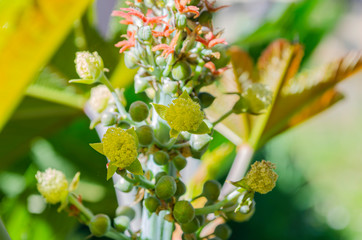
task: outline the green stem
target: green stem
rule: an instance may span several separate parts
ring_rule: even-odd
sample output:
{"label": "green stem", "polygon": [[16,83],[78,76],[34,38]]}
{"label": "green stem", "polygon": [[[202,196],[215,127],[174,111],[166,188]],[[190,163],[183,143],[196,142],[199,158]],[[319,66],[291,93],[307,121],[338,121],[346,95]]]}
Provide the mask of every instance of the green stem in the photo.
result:
{"label": "green stem", "polygon": [[238,198],[241,194],[242,193],[237,190],[235,190],[228,195],[221,201],[212,205],[207,206],[202,208],[196,208],[195,211],[195,215],[201,215],[213,213],[219,210],[229,202],[234,200]]}
{"label": "green stem", "polygon": [[233,110],[231,110],[229,111],[219,118],[219,119],[212,123],[214,127],[216,125],[225,119],[233,113]]}
{"label": "green stem", "polygon": [[148,189],[154,189],[155,187],[155,186],[151,181],[147,180],[144,176],[136,175],[135,174],[135,179],[140,185],[141,186]]}
{"label": "green stem", "polygon": [[190,145],[189,142],[185,142],[183,143],[175,144],[171,147],[174,149],[176,149],[186,147]]}
{"label": "green stem", "polygon": [[177,140],[177,138],[171,138],[167,144],[166,147],[168,150],[172,148],[176,142]]}
{"label": "green stem", "polygon": [[73,205],[79,210],[80,210],[81,213],[85,215],[88,220],[92,219],[94,217],[93,213],[80,202],[78,200],[74,195],[70,194],[69,197],[69,202]]}

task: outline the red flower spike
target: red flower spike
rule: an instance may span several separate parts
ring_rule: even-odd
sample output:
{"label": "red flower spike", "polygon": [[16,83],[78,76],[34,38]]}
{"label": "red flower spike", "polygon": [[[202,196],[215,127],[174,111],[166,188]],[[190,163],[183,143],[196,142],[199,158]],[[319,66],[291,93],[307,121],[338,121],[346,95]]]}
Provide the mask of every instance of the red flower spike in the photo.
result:
{"label": "red flower spike", "polygon": [[205,35],[205,38],[202,38],[199,36],[196,37],[196,41],[200,42],[206,46],[207,48],[211,48],[218,44],[227,44],[227,42],[223,39],[217,38],[218,33],[216,36],[210,31],[210,32]]}
{"label": "red flower spike", "polygon": [[190,12],[188,13],[193,13],[195,14],[194,18],[196,18],[200,15],[199,10],[199,8],[195,6],[185,6],[191,1],[185,0],[175,0],[175,5],[177,9],[180,13],[185,13]]}
{"label": "red flower spike", "polygon": [[172,34],[171,33],[175,31],[175,28],[169,29],[169,25],[168,24],[162,32],[152,30],[152,35],[155,37],[168,37]]}
{"label": "red flower spike", "polygon": [[231,6],[229,5],[225,5],[218,7],[215,8],[214,5],[216,1],[212,3],[211,3],[206,0],[204,0],[205,4],[205,6],[209,12],[215,12],[222,9]]}
{"label": "red flower spike", "polygon": [[221,74],[229,68],[227,67],[226,67],[216,70],[216,68],[213,62],[207,62],[204,66],[204,67],[209,69],[213,75],[219,75]]}
{"label": "red flower spike", "polygon": [[[125,23],[130,21],[134,22],[132,20],[132,16],[135,16],[141,19],[145,25],[156,24],[164,24],[169,25],[162,19],[168,16],[162,16],[150,17],[151,13],[152,15],[152,10],[149,9],[146,15],[148,16],[146,16],[141,12],[133,8],[120,8],[121,11],[115,11],[117,15],[115,16],[120,16],[125,18]],[[123,13],[119,13],[122,11],[123,11]]]}
{"label": "red flower spike", "polygon": [[122,35],[128,39],[126,40],[121,41],[114,45],[117,47],[121,47],[120,52],[121,53],[130,48],[135,46],[135,36],[136,32],[134,31],[127,31],[127,35],[126,36]]}
{"label": "red flower spike", "polygon": [[127,13],[120,11],[113,11],[112,14],[112,16],[116,16],[125,18],[125,19],[120,21],[121,24],[130,25],[128,24],[133,24],[132,16]]}
{"label": "red flower spike", "polygon": [[166,57],[170,54],[174,53],[175,51],[175,47],[177,43],[178,38],[180,34],[180,32],[177,32],[173,38],[170,43],[170,45],[164,44],[160,44],[153,47],[152,50],[153,51],[163,50],[161,56],[165,56]]}

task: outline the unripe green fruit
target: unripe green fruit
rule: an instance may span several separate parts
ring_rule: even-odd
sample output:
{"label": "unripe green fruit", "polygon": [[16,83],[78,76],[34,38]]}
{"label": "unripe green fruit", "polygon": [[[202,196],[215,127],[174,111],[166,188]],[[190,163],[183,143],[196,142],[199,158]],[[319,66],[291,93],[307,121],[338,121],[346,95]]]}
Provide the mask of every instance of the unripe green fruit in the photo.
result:
{"label": "unripe green fruit", "polygon": [[138,57],[131,51],[128,51],[124,53],[124,61],[126,66],[130,69],[134,69],[138,67],[138,64],[137,64],[139,61]]}
{"label": "unripe green fruit", "polygon": [[198,95],[199,101],[200,99],[200,104],[202,108],[206,108],[208,107],[214,102],[215,98],[214,96],[209,93],[205,92],[200,92]]}
{"label": "unripe green fruit", "polygon": [[196,232],[199,229],[200,225],[200,224],[197,218],[194,218],[193,220],[187,223],[183,224],[181,224],[181,228],[183,232],[188,234]]}
{"label": "unripe green fruit", "polygon": [[216,69],[222,68],[226,66],[230,61],[231,57],[226,53],[227,51],[227,46],[224,44],[219,44],[211,48],[213,52],[218,52],[220,53],[220,57],[217,59],[218,58],[213,58],[212,62],[215,64]]}
{"label": "unripe green fruit", "polygon": [[226,216],[231,220],[238,222],[244,222],[249,220],[253,215],[255,211],[255,207],[253,207],[250,212],[246,213],[243,213],[239,211],[235,212],[234,211],[228,212],[226,212]]}
{"label": "unripe green fruit", "polygon": [[181,195],[185,194],[186,190],[186,186],[180,179],[176,179],[176,183],[177,187],[175,195],[177,197],[183,196]]}
{"label": "unripe green fruit", "polygon": [[124,121],[122,121],[118,123],[117,126],[118,127],[122,128],[123,129],[129,129],[130,128],[130,124]]}
{"label": "unripe green fruit", "polygon": [[114,185],[115,188],[123,192],[127,193],[131,191],[133,187],[133,185],[129,182],[124,179],[125,178],[120,178],[118,182]]}
{"label": "unripe green fruit", "polygon": [[113,113],[108,112],[104,112],[103,114],[102,112],[101,119],[101,123],[106,126],[110,126],[114,125],[117,121],[117,115]]}
{"label": "unripe green fruit", "polygon": [[167,174],[168,173],[161,171],[163,172],[158,172],[155,177],[155,183],[157,183],[162,176],[166,176]]}
{"label": "unripe green fruit", "polygon": [[177,222],[183,224],[191,222],[194,219],[195,215],[195,211],[193,207],[189,201],[181,200],[183,201],[179,201],[174,205],[173,214],[173,215]]}
{"label": "unripe green fruit", "polygon": [[220,224],[222,225],[218,225],[215,229],[214,234],[218,237],[224,240],[225,240],[229,239],[232,233],[232,231],[230,227],[226,224]]}
{"label": "unripe green fruit", "polygon": [[130,223],[130,219],[126,216],[119,216],[114,219],[114,225],[117,230],[121,232],[123,232],[128,228]]}
{"label": "unripe green fruit", "polygon": [[152,38],[152,34],[151,29],[149,26],[142,26],[138,31],[137,36],[138,34],[139,39],[143,40],[144,41],[148,41]]}
{"label": "unripe green fruit", "polygon": [[183,81],[189,78],[191,74],[191,69],[190,65],[186,62],[178,62],[173,66],[172,73],[172,77],[176,80]]}
{"label": "unripe green fruit", "polygon": [[176,28],[181,29],[181,30],[185,28],[187,23],[187,19],[186,15],[177,13],[176,16]]}
{"label": "unripe green fruit", "polygon": [[116,210],[116,216],[126,216],[131,220],[133,220],[136,214],[134,209],[128,206],[119,206]]}
{"label": "unripe green fruit", "polygon": [[135,101],[137,102],[133,102],[130,107],[129,112],[132,119],[133,120],[137,122],[140,122],[144,120],[148,117],[149,112],[149,108],[148,108],[147,104],[141,101]]}
{"label": "unripe green fruit", "polygon": [[204,184],[203,189],[202,195],[206,197],[208,200],[215,201],[218,199],[220,192],[221,187],[220,183],[215,180],[209,180]]}
{"label": "unripe green fruit", "polygon": [[138,138],[139,143],[144,146],[146,146],[150,145],[153,141],[153,131],[152,127],[151,127],[147,125],[142,125],[144,126],[141,126],[136,129],[136,133]]}
{"label": "unripe green fruit", "polygon": [[200,226],[203,226],[205,222],[205,216],[203,215],[198,215],[194,217],[197,218],[199,220]]}
{"label": "unripe green fruit", "polygon": [[160,205],[160,200],[153,196],[149,196],[151,197],[146,198],[144,202],[145,206],[151,213],[155,212]]}
{"label": "unripe green fruit", "polygon": [[177,186],[175,181],[173,177],[169,176],[162,176],[157,183],[155,187],[155,192],[158,198],[163,199],[161,200],[166,200],[172,197],[175,193],[177,189]]}
{"label": "unripe green fruit", "polygon": [[153,154],[153,158],[154,162],[158,165],[165,165],[167,164],[169,160],[169,156],[167,152],[160,150],[162,151],[159,151]]}
{"label": "unripe green fruit", "polygon": [[111,227],[111,223],[110,219],[107,215],[103,214],[97,214],[90,220],[89,225],[90,232],[91,232],[93,236],[100,237],[102,236],[109,231]]}
{"label": "unripe green fruit", "polygon": [[212,19],[212,13],[208,11],[203,11],[198,18],[199,23],[203,25],[210,23]]}
{"label": "unripe green fruit", "polygon": [[176,155],[178,156],[175,156],[172,160],[175,166],[178,171],[182,170],[186,166],[187,162],[186,158],[181,155]]}

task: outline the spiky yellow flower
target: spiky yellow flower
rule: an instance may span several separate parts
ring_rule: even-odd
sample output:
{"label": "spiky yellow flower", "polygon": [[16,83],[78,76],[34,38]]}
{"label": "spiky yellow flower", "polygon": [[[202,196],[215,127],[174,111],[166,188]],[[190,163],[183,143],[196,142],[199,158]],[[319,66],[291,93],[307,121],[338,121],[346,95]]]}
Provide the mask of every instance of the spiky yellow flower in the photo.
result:
{"label": "spiky yellow flower", "polygon": [[89,105],[92,106],[90,107],[98,112],[104,111],[103,110],[107,107],[108,101],[109,101],[111,97],[111,93],[106,86],[102,85],[97,85],[99,86],[94,87],[91,89],[91,93],[89,101]]}
{"label": "spiky yellow flower", "polygon": [[39,191],[48,203],[55,204],[64,200],[66,197],[68,193],[68,182],[66,179],[65,175],[60,171],[53,169],[49,168],[44,172],[42,172],[38,171],[35,177],[36,177],[38,183],[37,184],[38,191]]}
{"label": "spiky yellow flower", "polygon": [[82,51],[84,52],[77,52],[75,62],[76,66],[76,70],[81,79],[97,79],[101,72],[103,71],[104,67],[102,58],[101,58],[97,52],[95,52],[91,53],[87,51]]}
{"label": "spiky yellow flower", "polygon": [[273,170],[276,168],[274,164],[270,162],[264,160],[260,162],[255,162],[251,167],[245,178],[246,183],[250,189],[256,192],[258,192],[262,194],[265,194],[269,192],[275,187],[278,176]]}
{"label": "spiky yellow flower", "polygon": [[113,165],[121,169],[125,168],[129,166],[136,160],[138,155],[137,150],[137,143],[135,137],[126,131],[120,128],[114,127],[110,127],[107,131],[102,139],[104,153]]}
{"label": "spiky yellow flower", "polygon": [[165,119],[168,123],[172,129],[179,131],[197,131],[197,130],[203,121],[204,115],[200,108],[200,105],[190,99],[180,98],[173,100],[165,114]]}

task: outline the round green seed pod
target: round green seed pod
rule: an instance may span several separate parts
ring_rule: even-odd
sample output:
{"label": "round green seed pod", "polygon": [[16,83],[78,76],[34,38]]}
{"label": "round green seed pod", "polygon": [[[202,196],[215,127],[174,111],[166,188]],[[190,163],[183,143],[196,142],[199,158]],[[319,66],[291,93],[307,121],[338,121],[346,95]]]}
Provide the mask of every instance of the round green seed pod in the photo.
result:
{"label": "round green seed pod", "polygon": [[171,74],[172,72],[172,77],[176,80],[183,81],[189,78],[191,74],[191,69],[190,65],[186,62],[179,62],[174,65]]}
{"label": "round green seed pod", "polygon": [[230,227],[226,224],[220,224],[222,225],[218,225],[215,229],[214,234],[218,237],[224,240],[225,240],[229,239],[232,233],[232,231]]}
{"label": "round green seed pod", "polygon": [[172,162],[173,162],[175,166],[178,171],[182,170],[186,166],[187,162],[186,158],[181,155],[179,155],[175,156],[172,160]]}
{"label": "round green seed pod", "polygon": [[126,216],[131,220],[133,220],[136,214],[134,209],[128,206],[119,206],[116,210],[116,216]]}
{"label": "round green seed pod", "polygon": [[130,128],[130,124],[128,122],[122,121],[118,123],[117,126],[118,127],[122,128],[123,129],[129,129]]}
{"label": "round green seed pod", "polygon": [[233,211],[227,212],[225,213],[228,219],[238,222],[243,222],[247,221],[252,217],[255,212],[255,205],[253,205],[251,210],[247,213],[244,213],[240,211],[235,212]]}
{"label": "round green seed pod", "polygon": [[198,95],[198,99],[200,100],[200,104],[202,108],[206,108],[208,107],[214,102],[215,98],[214,96],[209,93],[205,92],[200,92]]}
{"label": "round green seed pod", "polygon": [[176,179],[176,183],[177,187],[175,195],[177,197],[179,197],[186,193],[186,186],[180,179]]}
{"label": "round green seed pod", "polygon": [[138,67],[138,64],[139,60],[137,56],[131,51],[126,51],[124,54],[124,61],[126,66],[130,69],[134,69]]}
{"label": "round green seed pod", "polygon": [[154,162],[158,165],[165,165],[167,164],[169,160],[169,156],[167,152],[160,150],[153,154],[153,158]]}
{"label": "round green seed pod", "polygon": [[177,189],[177,186],[174,178],[170,176],[162,176],[158,181],[155,187],[155,192],[158,198],[163,199],[161,200],[166,200],[172,197],[175,193]]}
{"label": "round green seed pod", "polygon": [[230,61],[230,59],[231,59],[229,55],[227,55],[227,45],[223,44],[219,44],[211,48],[213,52],[218,52],[220,53],[220,57],[218,59],[214,57],[212,62],[215,64],[216,69],[222,68],[226,66]]}
{"label": "round green seed pod", "polygon": [[181,228],[184,233],[188,234],[196,232],[199,229],[200,225],[199,220],[196,218],[193,219],[193,220],[187,223],[181,224]]}
{"label": "round green seed pod", "polygon": [[149,112],[149,108],[148,108],[147,104],[141,101],[135,101],[137,102],[133,102],[130,107],[129,112],[132,119],[133,120],[137,122],[140,122],[144,120],[148,117]]}
{"label": "round green seed pod", "polygon": [[111,126],[115,124],[116,124],[117,120],[117,115],[115,113],[105,112],[103,114],[102,112],[101,119],[101,123],[106,126]]}
{"label": "round green seed pod", "polygon": [[128,228],[130,223],[130,219],[126,216],[119,216],[114,219],[114,225],[117,230],[121,232],[123,232]]}
{"label": "round green seed pod", "polygon": [[166,172],[162,171],[163,172],[158,172],[155,177],[155,183],[157,183],[162,176],[166,176],[168,174]]}
{"label": "round green seed pod", "polygon": [[174,217],[178,223],[183,224],[191,222],[194,219],[195,215],[195,211],[193,207],[189,201],[183,200],[181,201],[179,201],[174,205],[173,214]]}
{"label": "round green seed pod", "polygon": [[149,197],[144,200],[145,207],[146,207],[151,213],[156,212],[157,209],[160,205],[160,201],[156,197],[152,196]]}
{"label": "round green seed pod", "polygon": [[109,231],[111,227],[111,223],[110,219],[107,215],[103,214],[97,214],[91,219],[88,226],[89,226],[90,231],[92,234],[93,235],[97,237],[101,237],[102,236]]}
{"label": "round green seed pod", "polygon": [[154,134],[153,131],[152,127],[151,127],[148,125],[145,125],[141,126],[136,129],[136,133],[138,137],[138,142],[139,140],[140,145],[146,146],[150,145],[153,141]]}
{"label": "round green seed pod", "polygon": [[203,11],[198,18],[199,23],[203,25],[208,24],[211,22],[212,18],[212,13],[208,11]]}
{"label": "round green seed pod", "polygon": [[131,191],[133,187],[133,184],[132,184],[124,179],[125,178],[120,178],[114,186],[117,189],[123,192],[127,193]]}
{"label": "round green seed pod", "polygon": [[209,180],[204,183],[202,195],[206,197],[208,200],[215,201],[218,199],[220,192],[221,187],[220,183],[215,180]]}
{"label": "round green seed pod", "polygon": [[194,217],[197,218],[199,220],[200,226],[203,226],[205,223],[205,216],[203,215],[198,215]]}

